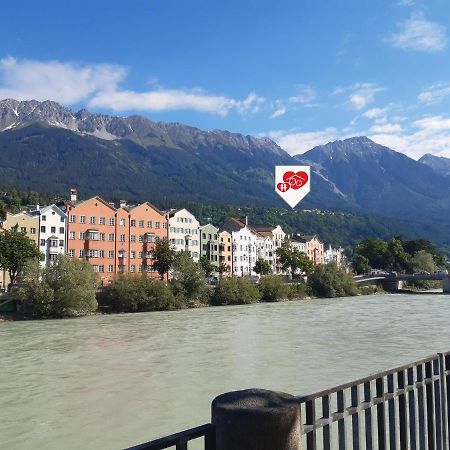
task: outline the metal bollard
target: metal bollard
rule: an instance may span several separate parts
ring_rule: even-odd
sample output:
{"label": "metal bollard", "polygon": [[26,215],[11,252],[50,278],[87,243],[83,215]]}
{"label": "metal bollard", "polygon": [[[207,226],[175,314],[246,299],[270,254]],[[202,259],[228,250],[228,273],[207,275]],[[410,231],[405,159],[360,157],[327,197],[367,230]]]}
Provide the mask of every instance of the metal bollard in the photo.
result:
{"label": "metal bollard", "polygon": [[301,442],[300,407],[294,396],[283,393],[257,389],[250,389],[222,394],[214,399],[212,403],[212,422],[215,426],[216,432],[216,450],[301,450]]}

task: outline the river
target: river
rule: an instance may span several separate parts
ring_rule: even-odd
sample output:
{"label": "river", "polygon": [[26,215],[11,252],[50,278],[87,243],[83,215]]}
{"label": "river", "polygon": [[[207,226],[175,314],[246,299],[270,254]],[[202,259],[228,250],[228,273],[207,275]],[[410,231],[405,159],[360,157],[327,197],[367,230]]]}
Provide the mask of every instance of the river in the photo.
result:
{"label": "river", "polygon": [[209,421],[210,402],[214,396],[227,391],[255,387],[279,390],[294,394],[305,394],[408,362],[450,348],[450,296],[431,294],[416,295],[402,294],[291,302],[164,312],[87,317],[82,319],[0,323],[0,447],[11,450],[36,449],[119,449]]}

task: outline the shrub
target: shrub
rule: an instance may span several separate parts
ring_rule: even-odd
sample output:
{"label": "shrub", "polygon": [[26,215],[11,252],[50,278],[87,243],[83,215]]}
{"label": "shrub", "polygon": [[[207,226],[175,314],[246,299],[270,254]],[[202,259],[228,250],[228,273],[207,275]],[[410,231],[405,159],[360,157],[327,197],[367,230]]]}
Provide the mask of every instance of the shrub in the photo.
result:
{"label": "shrub", "polygon": [[273,302],[277,301],[281,299],[287,299],[290,291],[289,285],[284,282],[277,276],[267,276],[261,278],[258,288],[261,294],[261,300],[265,302]]}
{"label": "shrub", "polygon": [[257,287],[248,280],[243,278],[230,278],[228,279],[222,279],[218,285],[215,288],[211,298],[211,303],[214,305],[222,305],[245,304],[258,302],[261,296],[260,292]]}
{"label": "shrub", "polygon": [[308,278],[308,285],[311,289],[313,295],[324,298],[328,298],[357,295],[358,289],[352,276],[349,275],[342,270],[335,264],[332,263],[330,264],[316,266],[312,274]]}
{"label": "shrub", "polygon": [[181,252],[176,255],[174,266],[173,277],[174,279],[171,283],[171,287],[175,296],[182,300],[188,301],[193,300],[203,300],[208,297],[208,290],[206,284],[205,275],[200,265],[194,262],[189,254],[185,252]]}
{"label": "shrub", "polygon": [[151,279],[145,275],[138,275],[128,274],[120,277],[98,294],[99,303],[103,306],[109,306],[114,312],[129,312],[148,311],[172,309],[178,306],[173,294],[164,282],[160,280]]}
{"label": "shrub", "polygon": [[42,316],[57,317],[76,315],[89,313],[97,310],[96,292],[98,284],[98,277],[88,262],[63,255],[59,255],[51,266],[42,270],[37,262],[29,264],[26,268],[23,282],[14,294],[15,298],[25,311]]}
{"label": "shrub", "polygon": [[308,286],[308,285],[302,282],[303,283],[299,283],[291,284],[289,286],[288,299],[291,300],[299,299],[303,299],[309,296],[310,296],[310,290]]}

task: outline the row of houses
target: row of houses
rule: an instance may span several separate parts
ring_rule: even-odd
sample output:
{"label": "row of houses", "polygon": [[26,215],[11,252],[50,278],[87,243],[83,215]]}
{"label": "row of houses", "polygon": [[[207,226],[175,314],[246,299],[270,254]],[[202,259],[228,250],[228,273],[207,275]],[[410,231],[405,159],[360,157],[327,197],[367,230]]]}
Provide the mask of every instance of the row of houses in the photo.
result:
{"label": "row of houses", "polygon": [[[274,273],[281,273],[276,257],[276,251],[287,237],[291,239],[292,244],[308,255],[315,265],[325,263],[326,251],[317,236],[287,236],[280,226],[249,224],[247,219],[230,219],[220,229],[210,223],[201,225],[195,216],[186,209],[176,209],[161,211],[149,202],[129,206],[124,200],[116,205],[97,196],[86,200],[78,200],[77,190],[71,189],[70,201],[61,204],[35,208],[16,214],[8,214],[1,226],[2,230],[12,230],[25,233],[35,242],[43,256],[41,263],[43,267],[51,265],[58,254],[64,253],[72,257],[86,259],[98,274],[102,285],[107,285],[120,273],[145,273],[152,277],[157,277],[154,252],[156,243],[159,239],[167,238],[175,250],[188,252],[195,262],[205,255],[217,269],[222,263],[228,267],[225,276],[238,276],[255,275],[254,268],[257,259],[265,259],[270,265]],[[5,288],[6,278],[4,273],[0,278],[0,288]]]}

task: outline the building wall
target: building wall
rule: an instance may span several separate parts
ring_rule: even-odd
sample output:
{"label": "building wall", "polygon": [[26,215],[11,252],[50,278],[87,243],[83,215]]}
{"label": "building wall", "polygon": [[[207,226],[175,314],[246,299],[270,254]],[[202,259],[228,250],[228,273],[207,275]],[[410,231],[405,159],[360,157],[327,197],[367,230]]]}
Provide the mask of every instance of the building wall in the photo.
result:
{"label": "building wall", "polygon": [[194,261],[199,262],[200,248],[199,223],[195,217],[195,216],[185,209],[182,209],[172,213],[168,212],[169,241],[177,252],[186,251],[190,253]]}
{"label": "building wall", "polygon": [[246,227],[245,227],[237,231],[232,231],[233,255],[233,276],[240,277],[250,275],[256,275],[253,269],[257,259],[257,248],[256,235]]}
{"label": "building wall", "polygon": [[274,254],[274,246],[272,238],[268,236],[257,236],[256,243],[257,241],[257,259],[262,259],[268,262],[272,268],[272,272],[276,273]]}
{"label": "building wall", "polygon": [[229,232],[225,231],[221,231],[219,234],[219,263],[222,264],[222,263],[226,264],[228,268],[228,272],[224,273],[222,277],[231,277],[233,274],[233,265],[232,240],[232,236]]}
{"label": "building wall", "polygon": [[39,219],[37,216],[33,216],[28,213],[24,212],[23,213],[13,214],[7,213],[6,219],[3,223],[3,229],[15,231],[24,233],[39,247]]}
{"label": "building wall", "polygon": [[157,240],[161,239],[168,238],[168,230],[166,216],[149,203],[143,203],[129,210],[130,229],[129,260],[129,272],[134,273],[146,272],[150,277],[159,277],[159,274],[153,266],[155,262],[154,253]]}
{"label": "building wall", "polygon": [[219,229],[210,223],[199,228],[200,244],[200,256],[206,256],[213,265],[217,267],[219,266]]}
{"label": "building wall", "polygon": [[[68,219],[67,226],[67,251],[70,257],[85,258],[90,263],[98,274],[102,285],[107,285],[115,277],[117,270],[116,253],[116,212],[115,208],[111,206],[98,197],[94,197],[83,202],[77,203],[68,203],[66,206]],[[127,239],[127,225],[120,229],[120,233],[125,234],[125,244]]]}
{"label": "building wall", "polygon": [[49,206],[35,211],[31,213],[39,218],[39,250],[44,255],[44,259],[41,262],[41,266],[44,267],[51,265],[58,254],[64,254],[66,250],[66,215],[61,209],[54,205]]}
{"label": "building wall", "polygon": [[314,265],[324,264],[324,247],[323,243],[318,240],[316,236],[306,242],[306,246],[307,254],[310,259]]}

